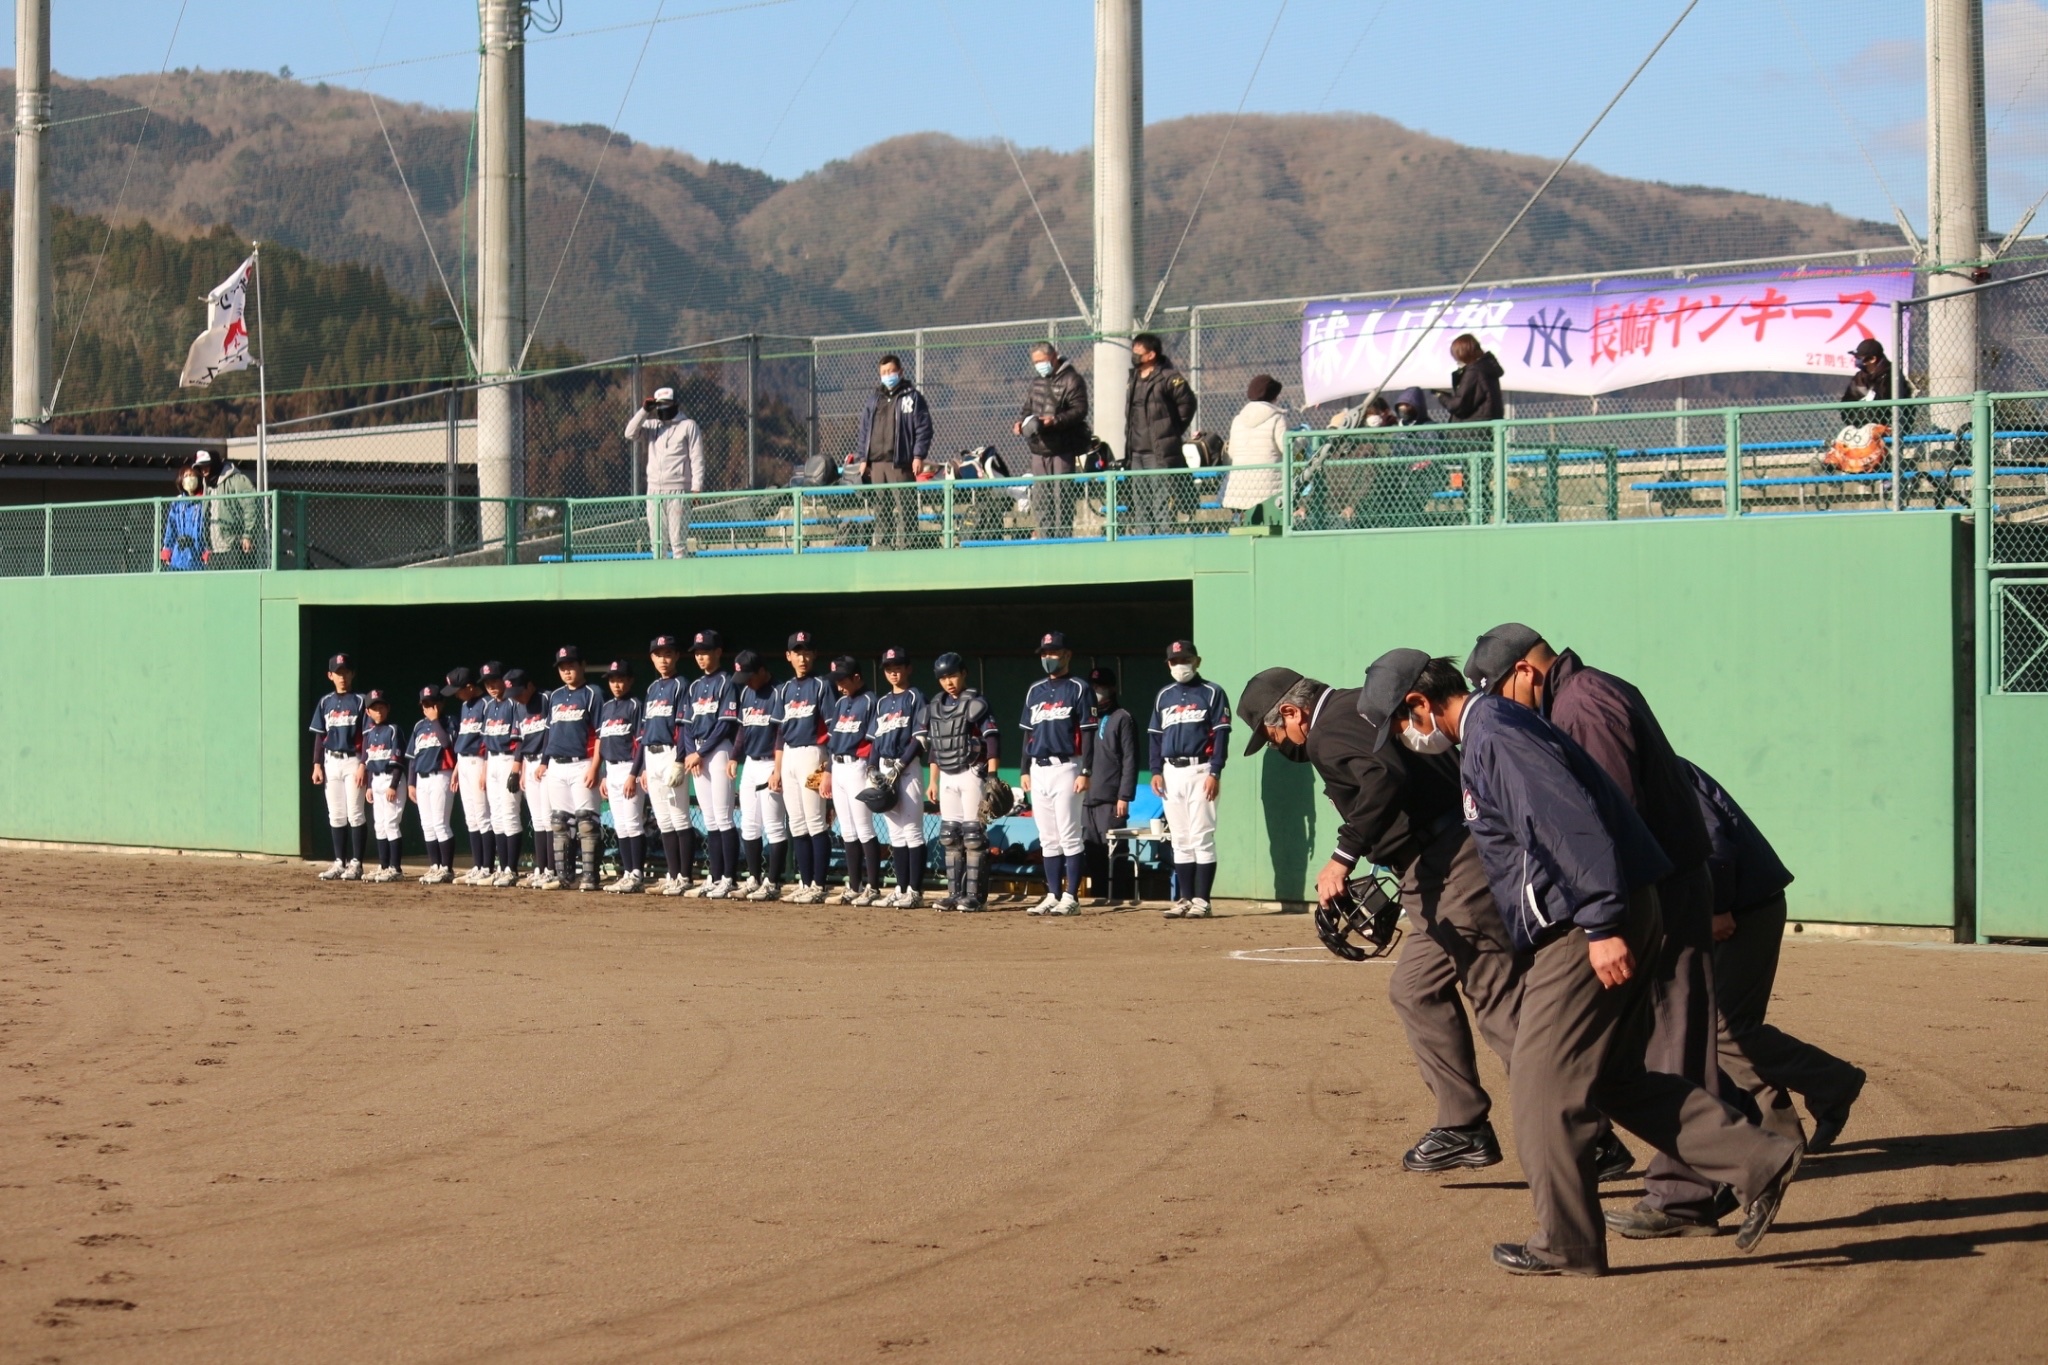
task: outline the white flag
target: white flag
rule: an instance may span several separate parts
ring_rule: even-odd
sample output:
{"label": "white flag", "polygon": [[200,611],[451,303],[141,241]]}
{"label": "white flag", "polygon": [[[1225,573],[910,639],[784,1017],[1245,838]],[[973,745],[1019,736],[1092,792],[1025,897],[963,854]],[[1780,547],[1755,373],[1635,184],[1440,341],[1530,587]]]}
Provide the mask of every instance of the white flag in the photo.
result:
{"label": "white flag", "polygon": [[208,307],[207,328],[191,344],[180,378],[180,386],[207,386],[220,374],[250,367],[249,337],[245,321],[247,293],[256,259],[253,255],[205,297]]}

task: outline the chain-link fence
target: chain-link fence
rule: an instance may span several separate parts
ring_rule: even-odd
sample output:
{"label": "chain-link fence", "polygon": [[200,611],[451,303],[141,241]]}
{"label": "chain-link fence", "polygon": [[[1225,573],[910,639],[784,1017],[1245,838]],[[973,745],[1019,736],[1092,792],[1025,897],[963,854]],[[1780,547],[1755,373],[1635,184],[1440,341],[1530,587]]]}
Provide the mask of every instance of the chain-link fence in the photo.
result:
{"label": "chain-link fence", "polygon": [[208,494],[188,498],[61,504],[0,509],[0,577],[213,572],[265,569],[273,566],[273,498],[262,494]]}
{"label": "chain-link fence", "polygon": [[2002,693],[2048,693],[2048,581],[2037,579],[2001,579],[1994,582],[1990,616],[1992,635],[1991,659],[1994,673],[1992,690]]}

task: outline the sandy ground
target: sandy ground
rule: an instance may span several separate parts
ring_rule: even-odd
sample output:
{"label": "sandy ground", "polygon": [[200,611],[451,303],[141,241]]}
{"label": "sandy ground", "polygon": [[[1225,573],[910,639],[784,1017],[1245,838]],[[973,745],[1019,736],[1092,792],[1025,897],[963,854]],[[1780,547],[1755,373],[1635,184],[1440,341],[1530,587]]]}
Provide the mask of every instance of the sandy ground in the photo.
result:
{"label": "sandy ground", "polygon": [[1405,1175],[1396,1162],[1433,1113],[1384,998],[1384,964],[1345,965],[1315,949],[1259,962],[1232,953],[1314,943],[1303,917],[1258,914],[1172,925],[1147,912],[1055,921],[875,910],[827,912],[455,888],[320,886],[298,865],[5,851],[0,878],[0,1358],[10,1361],[819,1360],[1588,1360],[2041,1359],[2048,1325],[2048,953],[1803,942],[1787,946],[1776,1019],[1867,1067],[1872,1081],[1838,1152],[1811,1160],[1771,1238],[1746,1258],[1727,1239],[1614,1245],[1617,1274],[1602,1280],[1514,1280],[1489,1266],[1488,1245],[1530,1230],[1516,1162],[1453,1177]]}

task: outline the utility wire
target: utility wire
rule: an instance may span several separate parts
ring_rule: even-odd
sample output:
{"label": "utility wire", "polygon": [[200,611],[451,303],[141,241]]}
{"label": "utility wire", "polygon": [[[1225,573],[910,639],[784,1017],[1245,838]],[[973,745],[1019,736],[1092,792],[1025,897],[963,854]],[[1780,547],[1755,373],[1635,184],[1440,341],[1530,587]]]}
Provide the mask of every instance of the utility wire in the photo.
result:
{"label": "utility wire", "polygon": [[[1824,78],[1820,83],[1846,132],[1855,143],[1866,165],[1890,204],[1896,221],[1903,227],[1910,222],[1871,155],[1867,146],[1849,117],[1835,89],[1835,82]],[[1777,7],[1804,52],[1810,69],[1823,70],[1793,13],[1781,0],[1777,0]],[[1920,244],[1911,242],[1917,253]]]}
{"label": "utility wire", "polygon": [[[1689,0],[1684,8],[1566,154],[1550,172],[1444,303],[1445,310],[1455,303],[1583,147],[1701,1]],[[1434,329],[1434,325],[1425,325],[1381,382],[1366,399],[1367,404],[1379,396],[1412,356],[1421,343]]]}
{"label": "utility wire", "polygon": [[1336,72],[1318,104],[1317,113],[1326,111],[1343,77],[1387,7],[1391,0],[1382,0]]}
{"label": "utility wire", "polygon": [[1148,327],[1164,293],[1173,270],[1199,215],[1203,202],[1242,114],[1290,1],[1282,0],[1280,4],[1236,108],[1213,157],[1187,221],[1144,313],[1140,326],[1141,330]]}
{"label": "utility wire", "polygon": [[977,67],[959,32],[948,0],[939,0],[949,30],[976,85],[991,120],[996,126],[999,140],[1019,178],[1069,287],[1070,294],[1086,326],[1093,332],[1096,325],[1094,315],[1065,260],[1057,240],[1040,206],[1032,186],[1003,127]]}
{"label": "utility wire", "polygon": [[514,371],[523,370],[525,359],[539,331],[539,327],[563,270],[619,126],[667,0],[659,0],[654,15],[645,25],[645,35],[606,136],[595,162],[577,211],[539,308],[533,318],[514,367]]}
{"label": "utility wire", "polygon": [[795,88],[781,114],[771,129],[756,159],[758,164],[764,162],[769,149],[827,53],[859,5],[860,0],[851,0],[837,25],[833,28]]}

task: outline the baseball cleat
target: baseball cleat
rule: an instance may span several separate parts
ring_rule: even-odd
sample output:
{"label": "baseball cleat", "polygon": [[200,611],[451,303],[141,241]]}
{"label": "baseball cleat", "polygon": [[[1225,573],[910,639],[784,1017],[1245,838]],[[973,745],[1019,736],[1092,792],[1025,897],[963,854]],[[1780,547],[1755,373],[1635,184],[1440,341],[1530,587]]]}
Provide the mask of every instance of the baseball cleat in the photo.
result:
{"label": "baseball cleat", "polygon": [[665,879],[660,889],[660,894],[669,897],[679,897],[686,894],[687,883],[677,878]]}
{"label": "baseball cleat", "polygon": [[826,903],[828,893],[826,888],[821,884],[807,884],[802,888],[798,903],[811,906],[819,906]]}
{"label": "baseball cleat", "polygon": [[877,890],[870,888],[863,888],[847,903],[853,906],[860,907],[867,907],[876,905],[881,898]]}
{"label": "baseball cleat", "polygon": [[1190,902],[1183,899],[1175,899],[1162,912],[1164,918],[1175,919],[1185,916],[1189,910]]}
{"label": "baseball cleat", "polygon": [[629,894],[641,892],[645,882],[639,873],[629,871],[623,873],[619,878],[603,888],[608,894]]}
{"label": "baseball cleat", "polygon": [[598,892],[601,888],[597,877],[593,874],[586,874],[577,881],[575,889],[581,893]]}
{"label": "baseball cleat", "polygon": [[923,894],[921,890],[914,887],[900,892],[895,901],[898,908],[911,909],[923,908]]}
{"label": "baseball cleat", "polygon": [[1182,919],[1211,918],[1213,913],[1210,902],[1203,898],[1197,897],[1188,902],[1188,908],[1183,912]]}
{"label": "baseball cleat", "polygon": [[1402,1168],[1415,1173],[1434,1173],[1457,1168],[1483,1168],[1498,1164],[1502,1159],[1498,1140],[1489,1122],[1461,1128],[1432,1128],[1402,1158]]}
{"label": "baseball cleat", "polygon": [[986,907],[981,901],[961,901],[956,908],[963,913],[978,913],[984,911]]}
{"label": "baseball cleat", "polygon": [[345,881],[361,881],[363,876],[362,862],[353,860],[344,867],[339,879]]}
{"label": "baseball cleat", "polygon": [[731,899],[734,895],[734,882],[729,878],[722,878],[717,881],[709,884],[702,892],[703,898],[718,900]]}
{"label": "baseball cleat", "polygon": [[436,884],[440,870],[439,865],[431,865],[417,880],[419,884],[426,885]]}
{"label": "baseball cleat", "polygon": [[856,903],[856,898],[860,893],[860,889],[849,883],[838,895],[835,903],[842,905],[851,905]]}
{"label": "baseball cleat", "polygon": [[951,895],[949,894],[940,897],[932,903],[932,908],[939,912],[955,911],[961,908],[961,902]]}
{"label": "baseball cleat", "polygon": [[324,881],[334,881],[342,879],[346,869],[346,864],[340,860],[336,860],[327,868],[318,874],[318,879]]}
{"label": "baseball cleat", "polygon": [[515,886],[518,880],[516,872],[508,868],[500,871],[491,879],[489,885],[499,888],[506,888]]}
{"label": "baseball cleat", "polygon": [[763,880],[754,885],[752,889],[746,892],[743,898],[752,902],[766,902],[780,899],[780,888],[770,882]]}
{"label": "baseball cleat", "polygon": [[549,869],[543,875],[536,888],[540,890],[551,890],[562,889],[564,885],[563,881],[555,870]]}
{"label": "baseball cleat", "polygon": [[733,897],[743,899],[749,899],[754,891],[762,885],[761,879],[753,876],[749,876],[736,883],[733,889]]}
{"label": "baseball cleat", "polygon": [[1027,909],[1026,914],[1034,916],[1042,916],[1053,912],[1059,904],[1059,897],[1055,894],[1049,893],[1035,905]]}
{"label": "baseball cleat", "polygon": [[1049,916],[1074,916],[1080,913],[1077,898],[1071,895],[1062,895],[1054,906],[1045,912]]}

